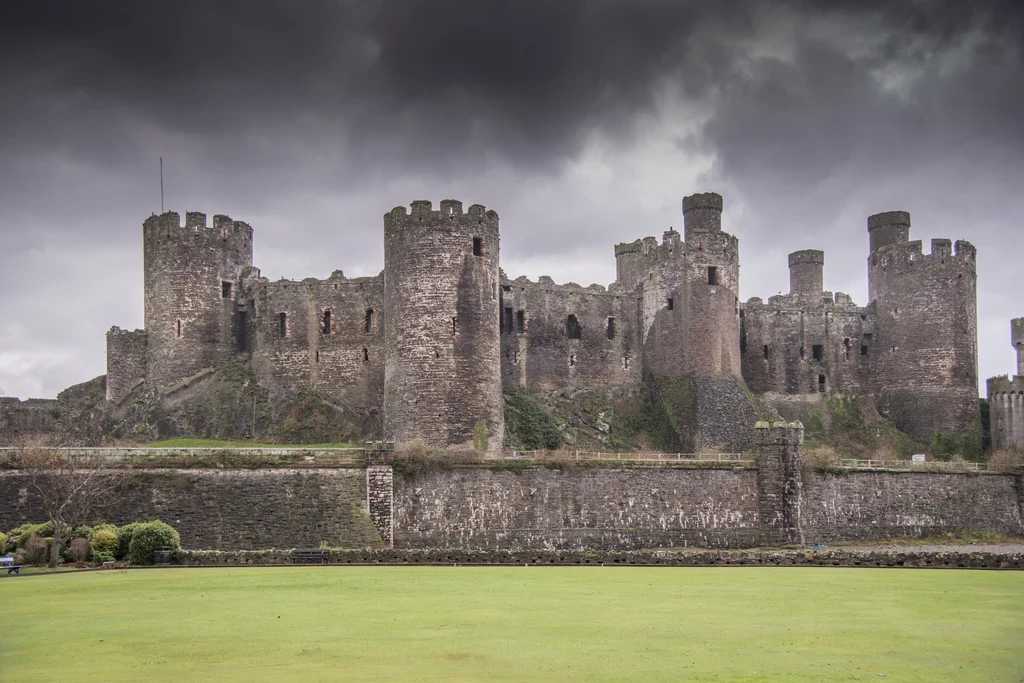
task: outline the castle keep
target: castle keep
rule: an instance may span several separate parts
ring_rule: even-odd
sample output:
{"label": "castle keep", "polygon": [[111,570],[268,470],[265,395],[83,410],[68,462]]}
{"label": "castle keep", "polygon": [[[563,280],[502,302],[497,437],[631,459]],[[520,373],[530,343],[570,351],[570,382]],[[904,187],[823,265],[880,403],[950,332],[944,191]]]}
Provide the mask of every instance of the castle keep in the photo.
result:
{"label": "castle keep", "polygon": [[428,200],[393,209],[384,216],[384,269],[377,277],[347,278],[338,270],[325,280],[269,281],[252,264],[252,227],[227,217],[188,213],[183,226],[176,212],[151,217],[144,222],[145,331],[110,330],[107,337],[107,400],[116,408],[141,390],[169,393],[221,368],[238,353],[249,354],[256,381],[274,398],[313,388],[338,406],[381,416],[384,437],[402,441],[420,438],[440,446],[497,450],[504,439],[502,384],[541,389],[621,389],[677,397],[675,419],[681,442],[691,445],[697,440],[734,449],[751,445],[751,425],[758,419],[750,394],[807,396],[827,392],[873,396],[883,414],[916,438],[967,432],[978,423],[976,279],[975,248],[965,241],[933,240],[930,253],[909,238],[910,214],[898,211],[869,216],[869,303],[860,308],[847,295],[823,290],[824,252],[809,250],[790,254],[790,294],[739,302],[739,243],[721,228],[722,196],[707,192],[682,199],[684,229],[615,246],[616,280],[609,287],[509,277],[499,267],[499,215],[482,207],[445,199],[436,211]]}

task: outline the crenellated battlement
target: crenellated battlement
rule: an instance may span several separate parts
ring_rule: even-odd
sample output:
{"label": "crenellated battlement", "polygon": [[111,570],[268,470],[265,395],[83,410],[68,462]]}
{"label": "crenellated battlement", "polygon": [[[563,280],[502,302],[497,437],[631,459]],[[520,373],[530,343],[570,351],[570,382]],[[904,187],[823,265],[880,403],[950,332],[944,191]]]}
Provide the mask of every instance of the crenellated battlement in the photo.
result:
{"label": "crenellated battlement", "polygon": [[409,210],[404,206],[396,206],[384,216],[386,226],[403,226],[410,227],[425,223],[432,226],[441,226],[453,222],[461,225],[486,224],[496,227],[499,219],[498,213],[492,210],[487,210],[485,206],[478,204],[472,204],[465,213],[462,202],[454,199],[446,199],[441,201],[439,210],[433,210],[431,200],[416,200],[411,202]]}
{"label": "crenellated battlement", "polygon": [[1009,393],[1020,394],[1024,394],[1024,376],[1016,376],[1002,375],[989,378],[986,382],[988,395],[990,399],[995,399],[997,395]]}
{"label": "crenellated battlement", "polygon": [[872,254],[870,261],[872,270],[881,269],[883,270],[905,264],[926,267],[951,263],[958,263],[973,269],[976,262],[976,248],[969,242],[962,240],[953,241],[946,238],[934,238],[930,244],[930,252],[925,253],[923,241],[919,240],[909,241],[896,245],[888,245],[892,247]]}
{"label": "crenellated battlement", "polygon": [[225,238],[228,233],[237,234],[251,238],[252,234],[252,227],[246,222],[233,220],[227,215],[217,214],[213,215],[213,225],[208,225],[206,213],[192,211],[186,212],[183,223],[179,212],[169,211],[159,215],[153,214],[144,221],[144,230],[147,235],[155,231],[162,231],[168,237],[183,233],[198,233]]}

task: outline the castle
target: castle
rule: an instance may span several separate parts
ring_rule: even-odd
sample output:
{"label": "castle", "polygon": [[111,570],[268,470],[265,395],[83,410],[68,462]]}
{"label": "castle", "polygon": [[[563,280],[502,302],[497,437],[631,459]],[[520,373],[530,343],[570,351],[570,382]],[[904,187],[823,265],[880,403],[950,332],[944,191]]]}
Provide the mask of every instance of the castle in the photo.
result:
{"label": "castle", "polygon": [[256,381],[274,398],[308,388],[322,392],[339,405],[381,414],[384,436],[400,442],[418,438],[445,447],[501,448],[504,436],[503,385],[601,390],[625,387],[667,396],[685,383],[686,391],[675,403],[681,440],[741,448],[758,416],[750,395],[808,397],[827,392],[873,396],[881,412],[914,437],[965,433],[978,423],[976,277],[976,249],[966,241],[932,240],[930,254],[910,238],[910,214],[896,211],[869,216],[869,303],[860,308],[846,294],[823,291],[823,251],[800,251],[789,255],[790,293],[739,302],[739,240],[721,230],[722,196],[706,192],[682,199],[684,229],[615,246],[616,280],[609,286],[556,285],[550,277],[510,279],[500,268],[498,214],[481,206],[444,199],[437,210],[426,200],[384,214],[384,269],[377,277],[347,278],[338,270],[326,279],[268,281],[252,265],[253,231],[249,225],[217,214],[209,227],[203,213],[155,215],[144,222],[145,330],[107,332],[106,399],[116,408],[142,389],[168,393],[224,366],[237,353],[249,354]]}

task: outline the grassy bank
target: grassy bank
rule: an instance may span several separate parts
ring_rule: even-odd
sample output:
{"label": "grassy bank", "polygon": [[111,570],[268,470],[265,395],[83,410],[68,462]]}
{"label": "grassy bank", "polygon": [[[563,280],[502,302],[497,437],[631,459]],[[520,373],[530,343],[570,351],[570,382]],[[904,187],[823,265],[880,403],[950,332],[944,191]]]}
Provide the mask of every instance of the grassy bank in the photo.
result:
{"label": "grassy bank", "polygon": [[0,580],[0,679],[26,681],[73,680],[211,680],[236,681],[327,680],[683,680],[717,681],[850,680],[935,680],[980,681],[1017,680],[1024,665],[1024,573],[945,570],[763,569],[364,567],[287,567],[260,569],[172,569],[22,577]]}

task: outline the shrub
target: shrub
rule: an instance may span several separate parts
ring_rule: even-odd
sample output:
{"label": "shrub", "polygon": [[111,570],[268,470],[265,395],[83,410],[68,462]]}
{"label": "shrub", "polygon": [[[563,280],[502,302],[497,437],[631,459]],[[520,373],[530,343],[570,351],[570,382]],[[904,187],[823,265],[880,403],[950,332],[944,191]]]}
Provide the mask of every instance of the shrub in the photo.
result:
{"label": "shrub", "polygon": [[110,554],[112,558],[117,551],[119,543],[117,531],[103,528],[94,532],[90,541],[90,546],[94,554],[101,553]]}
{"label": "shrub", "polygon": [[71,559],[76,563],[83,563],[87,561],[89,556],[89,540],[85,538],[79,537],[71,540],[70,545],[70,551]]}
{"label": "shrub", "polygon": [[19,547],[24,547],[28,541],[33,535],[43,537],[52,537],[54,528],[52,521],[48,521],[41,524],[25,525],[18,528],[21,530],[16,544]]}
{"label": "shrub", "polygon": [[123,560],[128,556],[130,543],[133,532],[139,525],[139,523],[131,523],[117,528],[117,547],[114,553],[117,560]]}
{"label": "shrub", "polygon": [[33,534],[27,540],[22,548],[21,556],[22,554],[25,564],[40,565],[47,563],[49,546],[46,540],[37,535]]}
{"label": "shrub", "polygon": [[1000,449],[992,452],[988,459],[988,465],[991,470],[1003,472],[1019,472],[1024,473],[1024,455],[1019,451],[1008,449]]}
{"label": "shrub", "polygon": [[152,565],[154,549],[159,546],[169,546],[174,551],[180,550],[180,537],[177,531],[167,524],[160,521],[154,521],[137,524],[132,534],[127,557],[131,564],[140,565]]}
{"label": "shrub", "polygon": [[7,535],[1,532],[0,533],[0,553],[6,553],[7,551],[6,547],[8,539]]}
{"label": "shrub", "polygon": [[94,550],[92,552],[92,560],[96,563],[101,563],[111,561],[115,561],[114,553],[102,551]]}
{"label": "shrub", "polygon": [[556,449],[562,444],[562,435],[556,422],[540,401],[525,387],[504,387],[504,394],[506,432],[510,444],[525,450],[548,449]]}

